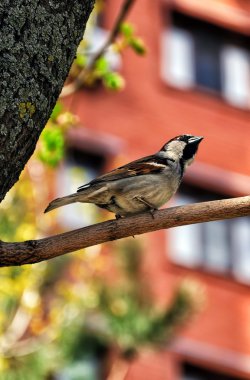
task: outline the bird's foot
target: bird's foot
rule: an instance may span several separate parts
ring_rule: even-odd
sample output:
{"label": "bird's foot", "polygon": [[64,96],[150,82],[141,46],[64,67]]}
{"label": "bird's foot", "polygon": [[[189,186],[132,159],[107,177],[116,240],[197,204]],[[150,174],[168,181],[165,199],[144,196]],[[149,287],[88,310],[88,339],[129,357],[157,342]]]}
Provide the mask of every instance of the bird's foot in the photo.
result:
{"label": "bird's foot", "polygon": [[154,212],[158,210],[155,208],[151,208],[149,211],[152,217],[152,219],[155,219]]}
{"label": "bird's foot", "polygon": [[143,198],[141,197],[136,196],[138,197],[135,197],[137,200],[147,206],[151,215],[153,219],[155,219],[154,214],[154,213],[157,209],[150,203]]}

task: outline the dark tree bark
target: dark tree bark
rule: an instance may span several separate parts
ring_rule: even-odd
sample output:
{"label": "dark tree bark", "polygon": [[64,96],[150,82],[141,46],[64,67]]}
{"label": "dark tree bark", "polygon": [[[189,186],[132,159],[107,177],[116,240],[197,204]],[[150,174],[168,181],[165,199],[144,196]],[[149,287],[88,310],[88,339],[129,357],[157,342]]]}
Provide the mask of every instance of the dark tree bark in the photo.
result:
{"label": "dark tree bark", "polygon": [[94,0],[1,0],[0,5],[0,66],[1,70],[0,89],[0,202],[8,191],[18,179],[21,172],[34,150],[39,136],[49,117],[61,90],[75,55],[77,47],[83,35],[86,23],[94,4]]}

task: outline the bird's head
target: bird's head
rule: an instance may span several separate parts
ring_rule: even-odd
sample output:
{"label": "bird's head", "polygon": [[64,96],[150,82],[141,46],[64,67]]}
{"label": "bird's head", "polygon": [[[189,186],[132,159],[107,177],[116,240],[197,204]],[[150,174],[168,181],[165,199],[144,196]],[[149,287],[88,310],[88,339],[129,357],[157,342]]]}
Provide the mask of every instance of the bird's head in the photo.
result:
{"label": "bird's head", "polygon": [[193,161],[198,149],[199,143],[203,140],[203,136],[195,136],[187,134],[183,134],[185,135],[180,135],[170,140],[161,148],[160,153],[161,155],[166,156],[176,161],[181,160],[183,161],[185,167],[189,166]]}

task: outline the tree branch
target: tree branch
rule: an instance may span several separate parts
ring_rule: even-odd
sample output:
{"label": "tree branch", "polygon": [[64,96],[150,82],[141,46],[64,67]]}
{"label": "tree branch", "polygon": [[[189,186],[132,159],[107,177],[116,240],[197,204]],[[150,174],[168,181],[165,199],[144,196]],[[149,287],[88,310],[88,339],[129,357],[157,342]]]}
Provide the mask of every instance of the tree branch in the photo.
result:
{"label": "tree branch", "polygon": [[70,95],[82,87],[86,79],[89,75],[91,71],[94,67],[97,60],[105,53],[107,49],[116,39],[120,32],[120,28],[121,24],[127,16],[128,13],[135,0],[125,0],[120,9],[119,13],[112,29],[107,40],[97,53],[91,58],[88,64],[79,74],[72,83],[64,86],[60,95],[60,98],[62,98]]}
{"label": "tree branch", "polygon": [[110,241],[154,231],[162,229],[166,229],[179,226],[239,217],[250,215],[250,196],[199,203],[189,205],[170,208],[154,212],[154,219],[150,213],[144,213],[122,219],[108,221],[39,240],[35,240],[13,243],[0,242],[0,266],[15,266],[40,262],[49,259],[84,248]]}
{"label": "tree branch", "polygon": [[120,27],[125,18],[126,18],[129,11],[135,0],[125,0],[122,6],[112,29],[107,40],[100,50],[93,56],[88,65],[87,69],[89,70],[93,69],[96,62],[105,52],[109,46],[113,43],[119,34],[120,32]]}

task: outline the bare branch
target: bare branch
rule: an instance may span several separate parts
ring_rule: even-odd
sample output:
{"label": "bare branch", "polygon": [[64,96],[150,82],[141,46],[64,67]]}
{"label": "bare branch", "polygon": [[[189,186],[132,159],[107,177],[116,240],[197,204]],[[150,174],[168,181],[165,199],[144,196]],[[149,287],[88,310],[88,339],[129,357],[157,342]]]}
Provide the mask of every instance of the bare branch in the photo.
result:
{"label": "bare branch", "polygon": [[64,86],[60,95],[60,98],[65,97],[70,95],[76,91],[81,88],[85,80],[93,69],[97,60],[105,53],[107,49],[115,40],[119,34],[120,30],[121,23],[123,22],[135,0],[125,0],[122,6],[112,29],[107,40],[97,53],[93,55],[88,64],[87,67],[82,70],[72,83]]}
{"label": "bare branch", "polygon": [[170,208],[154,212],[154,219],[150,213],[144,213],[118,220],[112,220],[42,239],[13,243],[0,242],[0,266],[15,266],[40,262],[49,259],[84,248],[110,241],[154,231],[162,229],[166,229],[179,226],[239,217],[250,215],[250,196],[199,203],[189,205]]}
{"label": "bare branch", "polygon": [[98,52],[92,58],[88,65],[88,70],[92,70],[94,66],[96,61],[104,54],[109,46],[114,42],[118,35],[120,31],[120,27],[122,22],[123,22],[135,0],[125,0],[121,8],[119,13],[112,30],[111,31],[109,37],[106,42]]}

